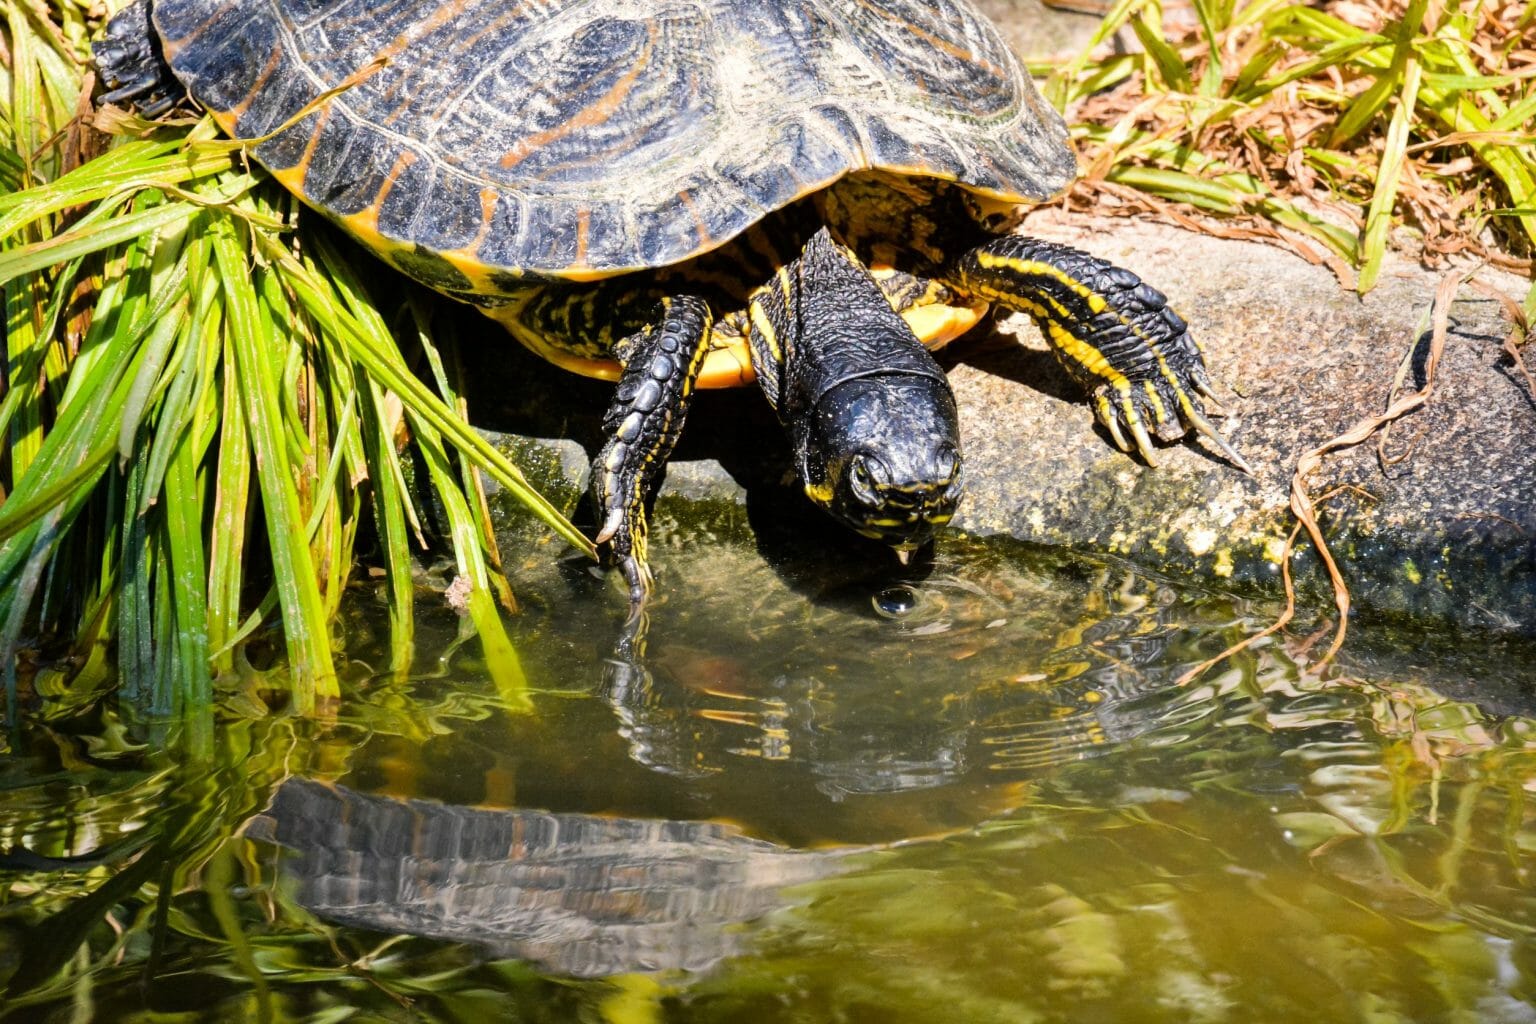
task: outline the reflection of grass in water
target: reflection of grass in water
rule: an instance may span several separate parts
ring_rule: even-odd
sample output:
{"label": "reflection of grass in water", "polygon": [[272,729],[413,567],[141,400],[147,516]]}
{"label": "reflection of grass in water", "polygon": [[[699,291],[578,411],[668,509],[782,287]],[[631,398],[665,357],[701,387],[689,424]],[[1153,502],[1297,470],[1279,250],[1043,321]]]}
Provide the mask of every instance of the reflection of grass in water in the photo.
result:
{"label": "reflection of grass in water", "polygon": [[[79,704],[122,678],[123,696],[140,709],[161,714],[208,708],[211,676],[250,676],[249,646],[280,616],[288,697],[302,711],[337,695],[332,628],[362,534],[372,531],[389,584],[394,669],[408,666],[412,641],[411,553],[430,533],[407,489],[408,436],[455,554],[467,612],[501,684],[518,688],[522,675],[497,610],[510,602],[478,476],[487,472],[574,544],[589,546],[460,415],[457,365],[434,344],[427,307],[413,301],[377,303],[325,230],[299,230],[295,201],[249,169],[237,148],[217,140],[210,121],[159,128],[122,115],[105,120],[113,134],[105,137],[75,115],[89,109],[87,36],[98,27],[78,0],[42,8],[14,0],[0,4],[9,63],[0,76],[10,113],[0,133],[0,280],[4,285],[8,376],[0,418],[8,442],[0,479],[0,660],[6,674],[8,720],[15,721],[18,651],[29,666],[60,645],[67,653],[32,678],[37,692]],[[417,368],[430,373],[436,393],[416,379]]]}

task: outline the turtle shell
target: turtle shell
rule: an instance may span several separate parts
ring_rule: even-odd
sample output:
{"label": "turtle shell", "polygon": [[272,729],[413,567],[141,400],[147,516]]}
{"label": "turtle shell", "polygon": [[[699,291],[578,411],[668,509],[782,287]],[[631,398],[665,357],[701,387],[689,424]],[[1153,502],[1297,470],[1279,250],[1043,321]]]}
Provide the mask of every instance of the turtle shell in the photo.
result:
{"label": "turtle shell", "polygon": [[879,169],[958,182],[979,193],[1011,202],[1037,201],[1060,191],[1076,172],[1064,128],[992,25],[965,0],[224,0],[154,0],[152,16],[165,56],[190,93],[236,138],[255,140],[254,155],[288,187],[408,273],[450,293],[504,293],[531,278],[586,280],[677,263],[723,244],[765,215],[856,170]]}

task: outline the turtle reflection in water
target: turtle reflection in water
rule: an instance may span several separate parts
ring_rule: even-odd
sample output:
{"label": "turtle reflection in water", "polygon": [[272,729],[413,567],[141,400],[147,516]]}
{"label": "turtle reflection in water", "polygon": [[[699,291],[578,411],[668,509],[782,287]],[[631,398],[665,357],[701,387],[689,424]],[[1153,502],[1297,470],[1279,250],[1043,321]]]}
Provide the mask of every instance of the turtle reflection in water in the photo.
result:
{"label": "turtle reflection in water", "polygon": [[109,101],[132,101],[152,115],[188,93],[292,191],[406,274],[482,309],[531,349],[562,367],[619,382],[591,474],[601,545],[626,576],[634,622],[650,590],[645,512],[696,389],[758,382],[786,430],[805,495],[839,520],[907,556],[953,516],[963,491],[955,400],[930,351],[976,324],[992,304],[1031,315],[1118,445],[1153,460],[1152,431],[1169,440],[1192,426],[1243,467],[1201,412],[1210,388],[1200,348],[1162,294],[1131,272],[1066,246],[1008,233],[1024,205],[1059,194],[1077,171],[1062,119],[1045,104],[993,25],[966,0],[604,0],[508,4],[500,1],[139,0],[115,18],[97,52]]}
{"label": "turtle reflection in water", "polygon": [[729,926],[752,920],[783,904],[780,889],[834,874],[846,856],[832,851],[799,852],[749,837],[720,824],[460,807],[375,796],[293,777],[280,786],[267,810],[247,826],[246,835],[292,852],[280,857],[283,875],[297,883],[296,901],[326,919],[350,926],[475,944],[494,956],[527,959],[558,973],[585,978],[670,969],[701,970],[738,950],[743,936]]}

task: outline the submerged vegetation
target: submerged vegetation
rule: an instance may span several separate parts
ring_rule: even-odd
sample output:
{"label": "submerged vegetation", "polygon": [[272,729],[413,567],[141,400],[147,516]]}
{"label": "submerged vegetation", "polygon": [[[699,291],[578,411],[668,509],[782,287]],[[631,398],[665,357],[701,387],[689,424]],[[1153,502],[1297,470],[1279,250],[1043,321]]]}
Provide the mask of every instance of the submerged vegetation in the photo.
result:
{"label": "submerged vegetation", "polygon": [[[105,12],[86,0],[0,0],[0,279],[5,305],[0,458],[0,663],[10,724],[22,695],[62,714],[117,686],[126,704],[158,716],[210,709],[217,681],[281,694],[300,711],[337,696],[335,615],[362,551],[385,580],[396,672],[412,657],[414,570],[423,548],[451,552],[466,630],[477,632],[497,681],[515,693],[522,674],[500,617],[512,605],[483,496],[482,475],[517,494],[564,539],[589,553],[592,546],[465,422],[454,348],[436,340],[432,298],[416,288],[374,288],[342,239],[270,181],[204,119],[155,124],[91,103],[89,44]],[[1087,52],[1052,69],[1047,92],[1072,112],[1086,174],[1066,202],[1126,212],[1149,210],[1208,231],[1278,239],[1364,292],[1375,280],[1390,245],[1429,263],[1462,253],[1528,273],[1536,244],[1536,58],[1531,4],[1334,1],[1315,8],[1278,1],[1195,0],[1189,27],[1176,28],[1157,0],[1121,0],[1105,19],[1096,43],[1128,25],[1142,45],[1136,53]]]}

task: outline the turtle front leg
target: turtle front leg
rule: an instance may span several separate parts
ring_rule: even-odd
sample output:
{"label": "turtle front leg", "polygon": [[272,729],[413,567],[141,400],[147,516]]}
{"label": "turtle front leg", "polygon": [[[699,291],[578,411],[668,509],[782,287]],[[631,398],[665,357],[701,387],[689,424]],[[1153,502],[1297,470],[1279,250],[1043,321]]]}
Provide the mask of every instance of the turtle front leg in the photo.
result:
{"label": "turtle front leg", "polygon": [[1176,440],[1189,426],[1208,438],[1234,465],[1251,474],[1249,466],[1206,419],[1199,396],[1215,401],[1201,351],[1183,319],[1169,307],[1165,296],[1130,271],[1068,246],[1021,236],[1005,236],[975,248],[955,261],[945,279],[967,293],[1032,316],[1068,374],[1091,394],[1097,415],[1121,450],[1131,451],[1131,441],[1149,465],[1157,464],[1147,426],[1163,440]]}
{"label": "turtle front leg", "polygon": [[614,348],[623,369],[614,399],[604,418],[603,429],[608,439],[592,463],[590,486],[601,525],[596,540],[606,557],[620,567],[628,583],[631,624],[639,619],[653,582],[646,555],[647,526],[644,507],[659,484],[661,473],[679,437],[711,333],[712,319],[706,302],[687,296],[662,300],[660,321],[622,340]]}

